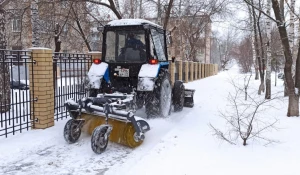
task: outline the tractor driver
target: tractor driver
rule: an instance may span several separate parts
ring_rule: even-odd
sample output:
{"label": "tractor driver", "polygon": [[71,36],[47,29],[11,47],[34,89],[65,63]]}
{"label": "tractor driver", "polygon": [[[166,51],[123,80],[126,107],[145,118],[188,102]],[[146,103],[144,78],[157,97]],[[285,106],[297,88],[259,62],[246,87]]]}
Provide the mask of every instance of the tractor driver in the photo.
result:
{"label": "tractor driver", "polygon": [[145,49],[145,47],[144,43],[140,41],[141,40],[135,38],[133,33],[129,33],[128,35],[129,39],[128,38],[126,45],[127,43],[127,47],[142,50],[140,49]]}
{"label": "tractor driver", "polygon": [[146,47],[144,43],[138,39],[136,39],[134,34],[133,33],[129,33],[128,35],[128,39],[127,40],[124,48],[122,48],[121,54],[118,58],[119,61],[123,60],[127,60],[128,62],[128,59],[132,61],[140,61],[144,62],[146,59],[146,50],[145,52]]}

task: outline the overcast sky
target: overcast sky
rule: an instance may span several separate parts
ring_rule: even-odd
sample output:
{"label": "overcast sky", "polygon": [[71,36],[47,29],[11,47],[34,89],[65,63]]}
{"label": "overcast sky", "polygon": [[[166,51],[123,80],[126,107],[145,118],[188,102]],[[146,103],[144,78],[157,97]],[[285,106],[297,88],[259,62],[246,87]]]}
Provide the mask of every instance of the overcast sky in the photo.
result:
{"label": "overcast sky", "polygon": [[[219,33],[219,35],[226,35],[227,31],[230,30],[230,31],[236,29],[238,30],[239,26],[242,24],[243,20],[248,20],[248,13],[249,12],[245,11],[245,3],[241,2],[244,0],[240,0],[241,3],[232,3],[229,8],[232,12],[232,15],[226,17],[228,18],[224,19],[213,19],[212,30]],[[295,9],[297,14],[299,14],[300,8],[300,0],[296,0],[296,7]],[[241,32],[237,32],[242,36],[244,32],[245,31],[239,31]],[[287,13],[286,17],[287,21],[289,19],[289,15]],[[273,9],[271,9],[272,16],[274,16],[273,11]],[[298,25],[296,25],[296,30],[298,29]],[[288,0],[289,2],[291,1],[289,0]]]}

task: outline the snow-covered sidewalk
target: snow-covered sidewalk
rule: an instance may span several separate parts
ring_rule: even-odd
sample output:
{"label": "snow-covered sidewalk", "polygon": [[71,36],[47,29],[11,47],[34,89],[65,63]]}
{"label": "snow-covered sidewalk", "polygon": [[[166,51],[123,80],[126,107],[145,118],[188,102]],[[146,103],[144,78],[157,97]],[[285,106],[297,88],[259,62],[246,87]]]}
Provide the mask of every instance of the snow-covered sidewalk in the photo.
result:
{"label": "snow-covered sidewalk", "polygon": [[[78,143],[70,145],[65,142],[62,135],[64,125],[67,120],[58,121],[54,127],[46,130],[34,130],[6,138],[0,138],[0,174],[10,175],[25,174],[35,175],[46,174],[76,174],[135,175],[147,174],[190,175],[204,174],[209,175],[241,175],[267,174],[290,175],[299,174],[298,165],[300,158],[300,142],[297,136],[300,131],[300,118],[286,118],[286,103],[279,109],[271,109],[268,113],[279,119],[278,126],[280,130],[268,134],[273,138],[282,142],[278,144],[265,146],[257,142],[252,142],[246,147],[241,145],[234,146],[216,139],[212,134],[211,128],[207,124],[211,123],[224,129],[224,121],[219,116],[219,110],[226,109],[228,91],[234,89],[227,79],[238,75],[236,66],[229,71],[222,72],[215,76],[196,81],[186,84],[186,87],[196,89],[194,108],[184,108],[183,112],[173,113],[168,119],[152,119],[148,121],[151,127],[143,144],[134,150],[110,142],[107,149],[101,156],[94,154],[90,146],[90,136],[83,134]],[[277,87],[272,86],[272,91],[278,91],[282,89],[282,81],[279,79]],[[258,87],[259,81],[254,81],[254,86]],[[143,110],[138,113],[143,116]]]}

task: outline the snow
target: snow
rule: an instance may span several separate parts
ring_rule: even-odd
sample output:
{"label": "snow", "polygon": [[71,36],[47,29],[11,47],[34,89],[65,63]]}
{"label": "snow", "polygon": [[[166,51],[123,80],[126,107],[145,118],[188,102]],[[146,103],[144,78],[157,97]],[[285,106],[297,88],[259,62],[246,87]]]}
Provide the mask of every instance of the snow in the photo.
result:
{"label": "snow", "polygon": [[150,65],[152,64],[143,64],[138,75],[138,77],[149,77],[153,78],[157,76],[159,68],[160,65],[158,64]]}
{"label": "snow", "polygon": [[28,49],[29,51],[36,50],[52,50],[52,49],[41,47],[32,47]]}
{"label": "snow", "polygon": [[153,78],[149,78],[148,77],[144,78],[139,78],[137,89],[139,91],[152,91],[154,88],[154,83],[155,85]]}
{"label": "snow", "polygon": [[141,25],[147,23],[145,24],[149,24],[160,28],[162,27],[160,26],[159,25],[147,20],[141,19],[121,19],[119,20],[114,20],[108,23],[108,25],[113,26],[120,26],[135,25]]}
{"label": "snow", "polygon": [[103,52],[95,51],[89,51],[88,54],[101,54]]}
{"label": "snow", "polygon": [[103,62],[99,64],[98,65],[93,63],[88,73],[89,82],[92,87],[92,88],[96,88],[96,89],[100,88],[101,80],[104,75],[106,70],[108,66],[108,64]]}
{"label": "snow", "polygon": [[[244,77],[237,72],[238,68],[234,66],[228,71],[221,72],[217,75],[185,84],[186,88],[195,89],[194,100],[195,104],[194,108],[185,108],[180,112],[174,113],[168,118],[156,118],[147,120],[151,128],[145,135],[144,143],[139,147],[132,149],[110,142],[105,152],[99,155],[94,154],[90,145],[90,136],[83,133],[77,143],[68,145],[63,138],[63,129],[67,119],[56,122],[54,127],[44,130],[33,130],[7,138],[0,137],[0,174],[11,175],[27,174],[36,175],[68,174],[89,175],[101,174],[110,175],[149,175],[156,174],[179,175],[196,175],[200,174],[213,175],[223,174],[228,175],[253,175],[257,174],[290,175],[299,174],[298,165],[300,158],[300,142],[298,138],[300,118],[292,117],[286,117],[288,98],[273,102],[274,107],[267,110],[263,115],[278,119],[278,131],[274,130],[262,134],[273,139],[280,140],[279,144],[264,145],[260,142],[251,140],[247,146],[242,146],[241,142],[237,145],[231,145],[226,142],[222,142],[213,136],[212,131],[208,125],[210,123],[221,129],[226,129],[225,121],[219,117],[219,112],[228,109],[227,92],[234,92],[233,88],[229,81],[232,77]],[[272,73],[272,92],[277,92],[283,97],[283,81],[279,79],[276,88],[274,84],[274,76]],[[254,80],[254,75],[250,83],[249,93],[252,89],[256,91],[260,83]],[[136,115],[145,118],[144,109],[140,109]]]}

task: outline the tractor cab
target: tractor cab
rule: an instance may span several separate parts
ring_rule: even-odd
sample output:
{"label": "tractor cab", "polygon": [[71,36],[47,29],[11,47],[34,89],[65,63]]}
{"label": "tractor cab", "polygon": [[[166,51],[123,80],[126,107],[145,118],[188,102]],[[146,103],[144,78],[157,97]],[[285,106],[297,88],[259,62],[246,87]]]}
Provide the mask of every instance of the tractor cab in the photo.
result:
{"label": "tractor cab", "polygon": [[168,69],[168,59],[166,41],[166,31],[161,27],[149,21],[140,19],[122,19],[120,20],[115,20],[108,23],[103,29],[103,35],[102,62],[108,63],[108,69],[109,73],[107,79],[110,83],[110,87],[103,88],[110,91],[112,86],[116,90],[124,93],[128,93],[132,92],[132,88],[136,88],[138,81],[138,75],[143,64],[159,65]]}
{"label": "tractor cab", "polygon": [[112,21],[105,26],[103,32],[103,41],[102,60],[109,63],[154,63],[152,60],[158,60],[155,63],[162,61],[163,62],[168,60],[167,54],[166,39],[165,31],[162,27],[151,22],[146,20],[138,19],[123,19]]}

